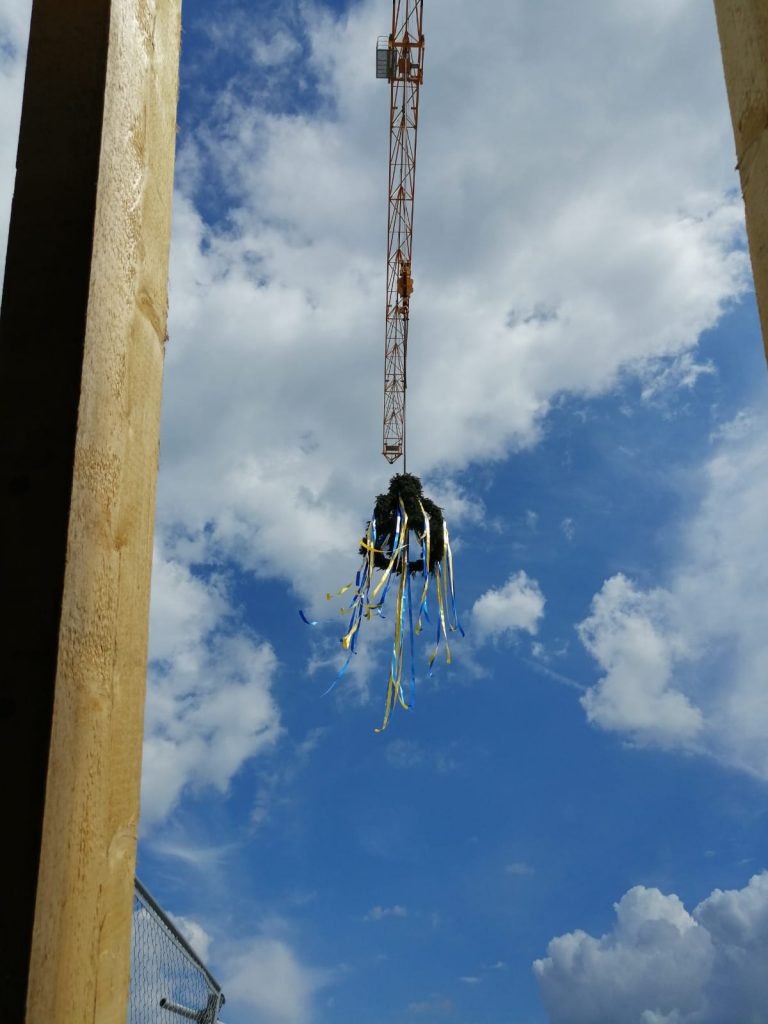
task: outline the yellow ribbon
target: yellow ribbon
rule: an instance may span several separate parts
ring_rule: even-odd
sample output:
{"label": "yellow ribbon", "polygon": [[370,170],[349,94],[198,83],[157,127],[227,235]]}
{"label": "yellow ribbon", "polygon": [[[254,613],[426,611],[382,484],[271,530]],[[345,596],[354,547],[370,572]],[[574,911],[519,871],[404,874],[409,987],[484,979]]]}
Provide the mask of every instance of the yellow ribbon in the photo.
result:
{"label": "yellow ribbon", "polygon": [[[381,727],[374,730],[378,733],[384,731],[387,727],[392,710],[398,700],[404,708],[408,709],[402,694],[402,683],[403,643],[404,635],[402,618],[403,602],[408,568],[405,562],[406,545],[405,549],[396,605],[396,617],[395,634],[393,646],[393,656],[390,662],[390,668],[384,716]],[[404,530],[400,538],[406,535]],[[403,548],[402,542],[398,547]]]}
{"label": "yellow ribbon", "polygon": [[[438,602],[439,607],[440,621],[442,628],[442,633],[445,639],[446,651],[446,663],[451,665],[451,659],[450,648],[448,643],[443,596],[443,589],[441,585],[441,565],[438,563],[435,574],[436,578]],[[439,644],[439,635],[438,641],[428,663],[431,667],[437,655]]]}
{"label": "yellow ribbon", "polygon": [[402,499],[400,499],[400,507],[402,514],[402,519],[400,533],[397,545],[390,562],[383,574],[382,578],[377,585],[372,594],[372,598],[375,599],[378,593],[389,577],[396,563],[397,558],[403,547],[403,542],[407,532],[408,517],[403,504]]}

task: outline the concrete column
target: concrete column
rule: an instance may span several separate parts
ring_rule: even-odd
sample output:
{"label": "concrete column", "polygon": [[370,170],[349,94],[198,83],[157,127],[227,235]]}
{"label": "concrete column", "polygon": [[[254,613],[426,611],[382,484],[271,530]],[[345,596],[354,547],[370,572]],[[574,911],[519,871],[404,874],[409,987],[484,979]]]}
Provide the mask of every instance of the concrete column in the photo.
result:
{"label": "concrete column", "polygon": [[1,676],[0,719],[5,825],[4,951],[0,963],[3,1019],[31,1024],[71,1024],[76,1021],[125,1024],[147,649],[149,591],[167,300],[167,269],[175,140],[181,0],[34,0],[0,324],[0,583],[4,598],[0,626]]}
{"label": "concrete column", "polygon": [[736,147],[737,162],[746,211],[746,222],[757,300],[766,352],[768,357],[768,0],[714,0],[727,89]]}

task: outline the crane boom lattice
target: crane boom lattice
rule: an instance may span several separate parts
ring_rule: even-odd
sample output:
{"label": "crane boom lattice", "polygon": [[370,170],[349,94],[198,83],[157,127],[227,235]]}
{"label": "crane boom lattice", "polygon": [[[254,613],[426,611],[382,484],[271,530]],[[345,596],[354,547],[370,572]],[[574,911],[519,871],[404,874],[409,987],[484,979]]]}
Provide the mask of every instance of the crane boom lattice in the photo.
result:
{"label": "crane boom lattice", "polygon": [[383,443],[383,454],[389,463],[394,463],[405,451],[408,325],[410,296],[413,290],[411,271],[413,219],[419,98],[419,89],[423,79],[424,39],[422,28],[423,0],[393,0],[392,32],[387,39],[380,39],[377,48],[377,77],[387,78],[390,83],[390,131],[388,197],[388,234]]}

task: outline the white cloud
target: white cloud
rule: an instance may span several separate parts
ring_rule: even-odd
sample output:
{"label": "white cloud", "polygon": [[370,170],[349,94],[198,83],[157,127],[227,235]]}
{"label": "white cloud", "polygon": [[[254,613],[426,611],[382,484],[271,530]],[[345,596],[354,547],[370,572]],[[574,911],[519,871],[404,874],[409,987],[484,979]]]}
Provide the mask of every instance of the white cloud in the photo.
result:
{"label": "white cloud", "polygon": [[692,352],[685,352],[680,355],[659,364],[653,361],[649,362],[642,374],[640,379],[644,381],[641,394],[645,401],[684,388],[689,390],[693,388],[700,377],[717,373],[712,361],[697,362]]}
{"label": "white cloud", "polygon": [[200,845],[183,830],[173,829],[164,829],[161,836],[154,837],[152,847],[154,854],[177,860],[186,867],[194,869],[210,878],[212,871],[219,868],[236,847],[236,844],[230,842],[217,845]]}
{"label": "white cloud", "polygon": [[151,656],[146,711],[142,790],[142,826],[147,829],[170,816],[186,789],[210,785],[225,793],[230,781],[246,760],[271,747],[280,735],[279,712],[271,694],[271,682],[278,663],[271,647],[243,631],[235,632],[236,621],[229,606],[221,580],[205,581],[180,564],[156,554],[154,571],[151,622]]}
{"label": "white cloud", "polygon": [[744,889],[724,892],[716,890],[689,914],[678,897],[640,886],[630,889],[615,906],[617,922],[611,932],[597,939],[579,930],[551,940],[546,958],[534,961],[534,969],[551,1024],[723,1024],[727,1021],[763,1021],[768,1000],[768,972],[764,971],[768,950],[768,871],[753,877]]}
{"label": "white cloud", "polygon": [[443,509],[450,528],[460,524],[475,525],[483,524],[487,528],[489,524],[486,508],[482,500],[476,495],[470,495],[452,479],[438,477],[435,481],[425,480],[424,484],[426,494]]}
{"label": "white cloud", "polygon": [[475,601],[472,611],[472,625],[479,637],[499,638],[512,635],[521,630],[535,636],[544,613],[545,599],[537,581],[529,577],[523,570],[511,576],[500,589],[490,589]]}
{"label": "white cloud", "polygon": [[580,637],[603,671],[603,677],[581,698],[589,718],[595,725],[624,733],[635,742],[699,750],[768,780],[768,705],[765,700],[765,682],[768,677],[768,650],[765,645],[765,609],[768,604],[768,555],[764,535],[764,516],[768,501],[768,446],[764,443],[768,425],[765,416],[742,415],[716,435],[713,452],[701,471],[702,499],[691,519],[680,524],[680,553],[663,587],[643,588],[619,574],[608,579],[593,600],[590,616],[579,625]]}
{"label": "white cloud", "polygon": [[150,661],[157,662],[183,661],[186,651],[192,656],[199,654],[200,644],[214,629],[229,610],[222,581],[216,579],[207,582],[192,573],[188,567],[179,562],[164,558],[156,549],[153,564],[153,585],[150,618]]}
{"label": "white cloud", "polygon": [[263,38],[255,37],[252,44],[252,52],[255,63],[269,67],[284,63],[288,59],[300,53],[300,43],[288,33],[283,31],[278,31],[269,38]]}
{"label": "white cloud", "polygon": [[173,922],[203,963],[207,965],[209,956],[212,937],[200,923],[190,918],[177,915],[172,915]]}
{"label": "white cloud", "polygon": [[395,905],[391,907],[384,907],[377,905],[365,914],[363,920],[368,921],[379,921],[388,918],[404,918],[408,916],[408,911],[407,907],[400,905]]}
{"label": "white cloud", "polygon": [[684,638],[672,632],[668,625],[674,613],[673,598],[667,591],[640,591],[620,573],[607,581],[593,600],[591,615],[578,626],[579,635],[587,649],[606,672],[597,685],[589,690],[581,700],[590,720],[604,728],[627,731],[638,741],[648,740],[662,744],[688,744],[702,731],[703,719],[700,709],[692,705],[687,697],[672,685],[675,665],[689,653]]}
{"label": "white cloud", "polygon": [[313,995],[329,981],[328,973],[302,964],[290,946],[283,940],[267,937],[258,937],[244,943],[227,956],[227,970],[222,979],[222,984],[229,1006],[241,1007],[263,1024],[304,1024],[311,1018],[311,1008]]}

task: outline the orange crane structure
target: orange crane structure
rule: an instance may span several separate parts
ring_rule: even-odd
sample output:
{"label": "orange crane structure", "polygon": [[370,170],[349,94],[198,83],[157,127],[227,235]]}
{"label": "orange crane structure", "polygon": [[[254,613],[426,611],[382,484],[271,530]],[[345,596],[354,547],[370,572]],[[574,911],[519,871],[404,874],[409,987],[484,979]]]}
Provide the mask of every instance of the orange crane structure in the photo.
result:
{"label": "orange crane structure", "polygon": [[411,272],[417,136],[420,86],[423,80],[424,54],[424,36],[422,30],[423,0],[393,0],[392,27],[389,37],[379,37],[376,51],[376,76],[390,82],[390,135],[388,189],[388,240],[384,388],[383,455],[391,465],[403,455],[405,468],[406,399],[409,304],[413,288]]}

